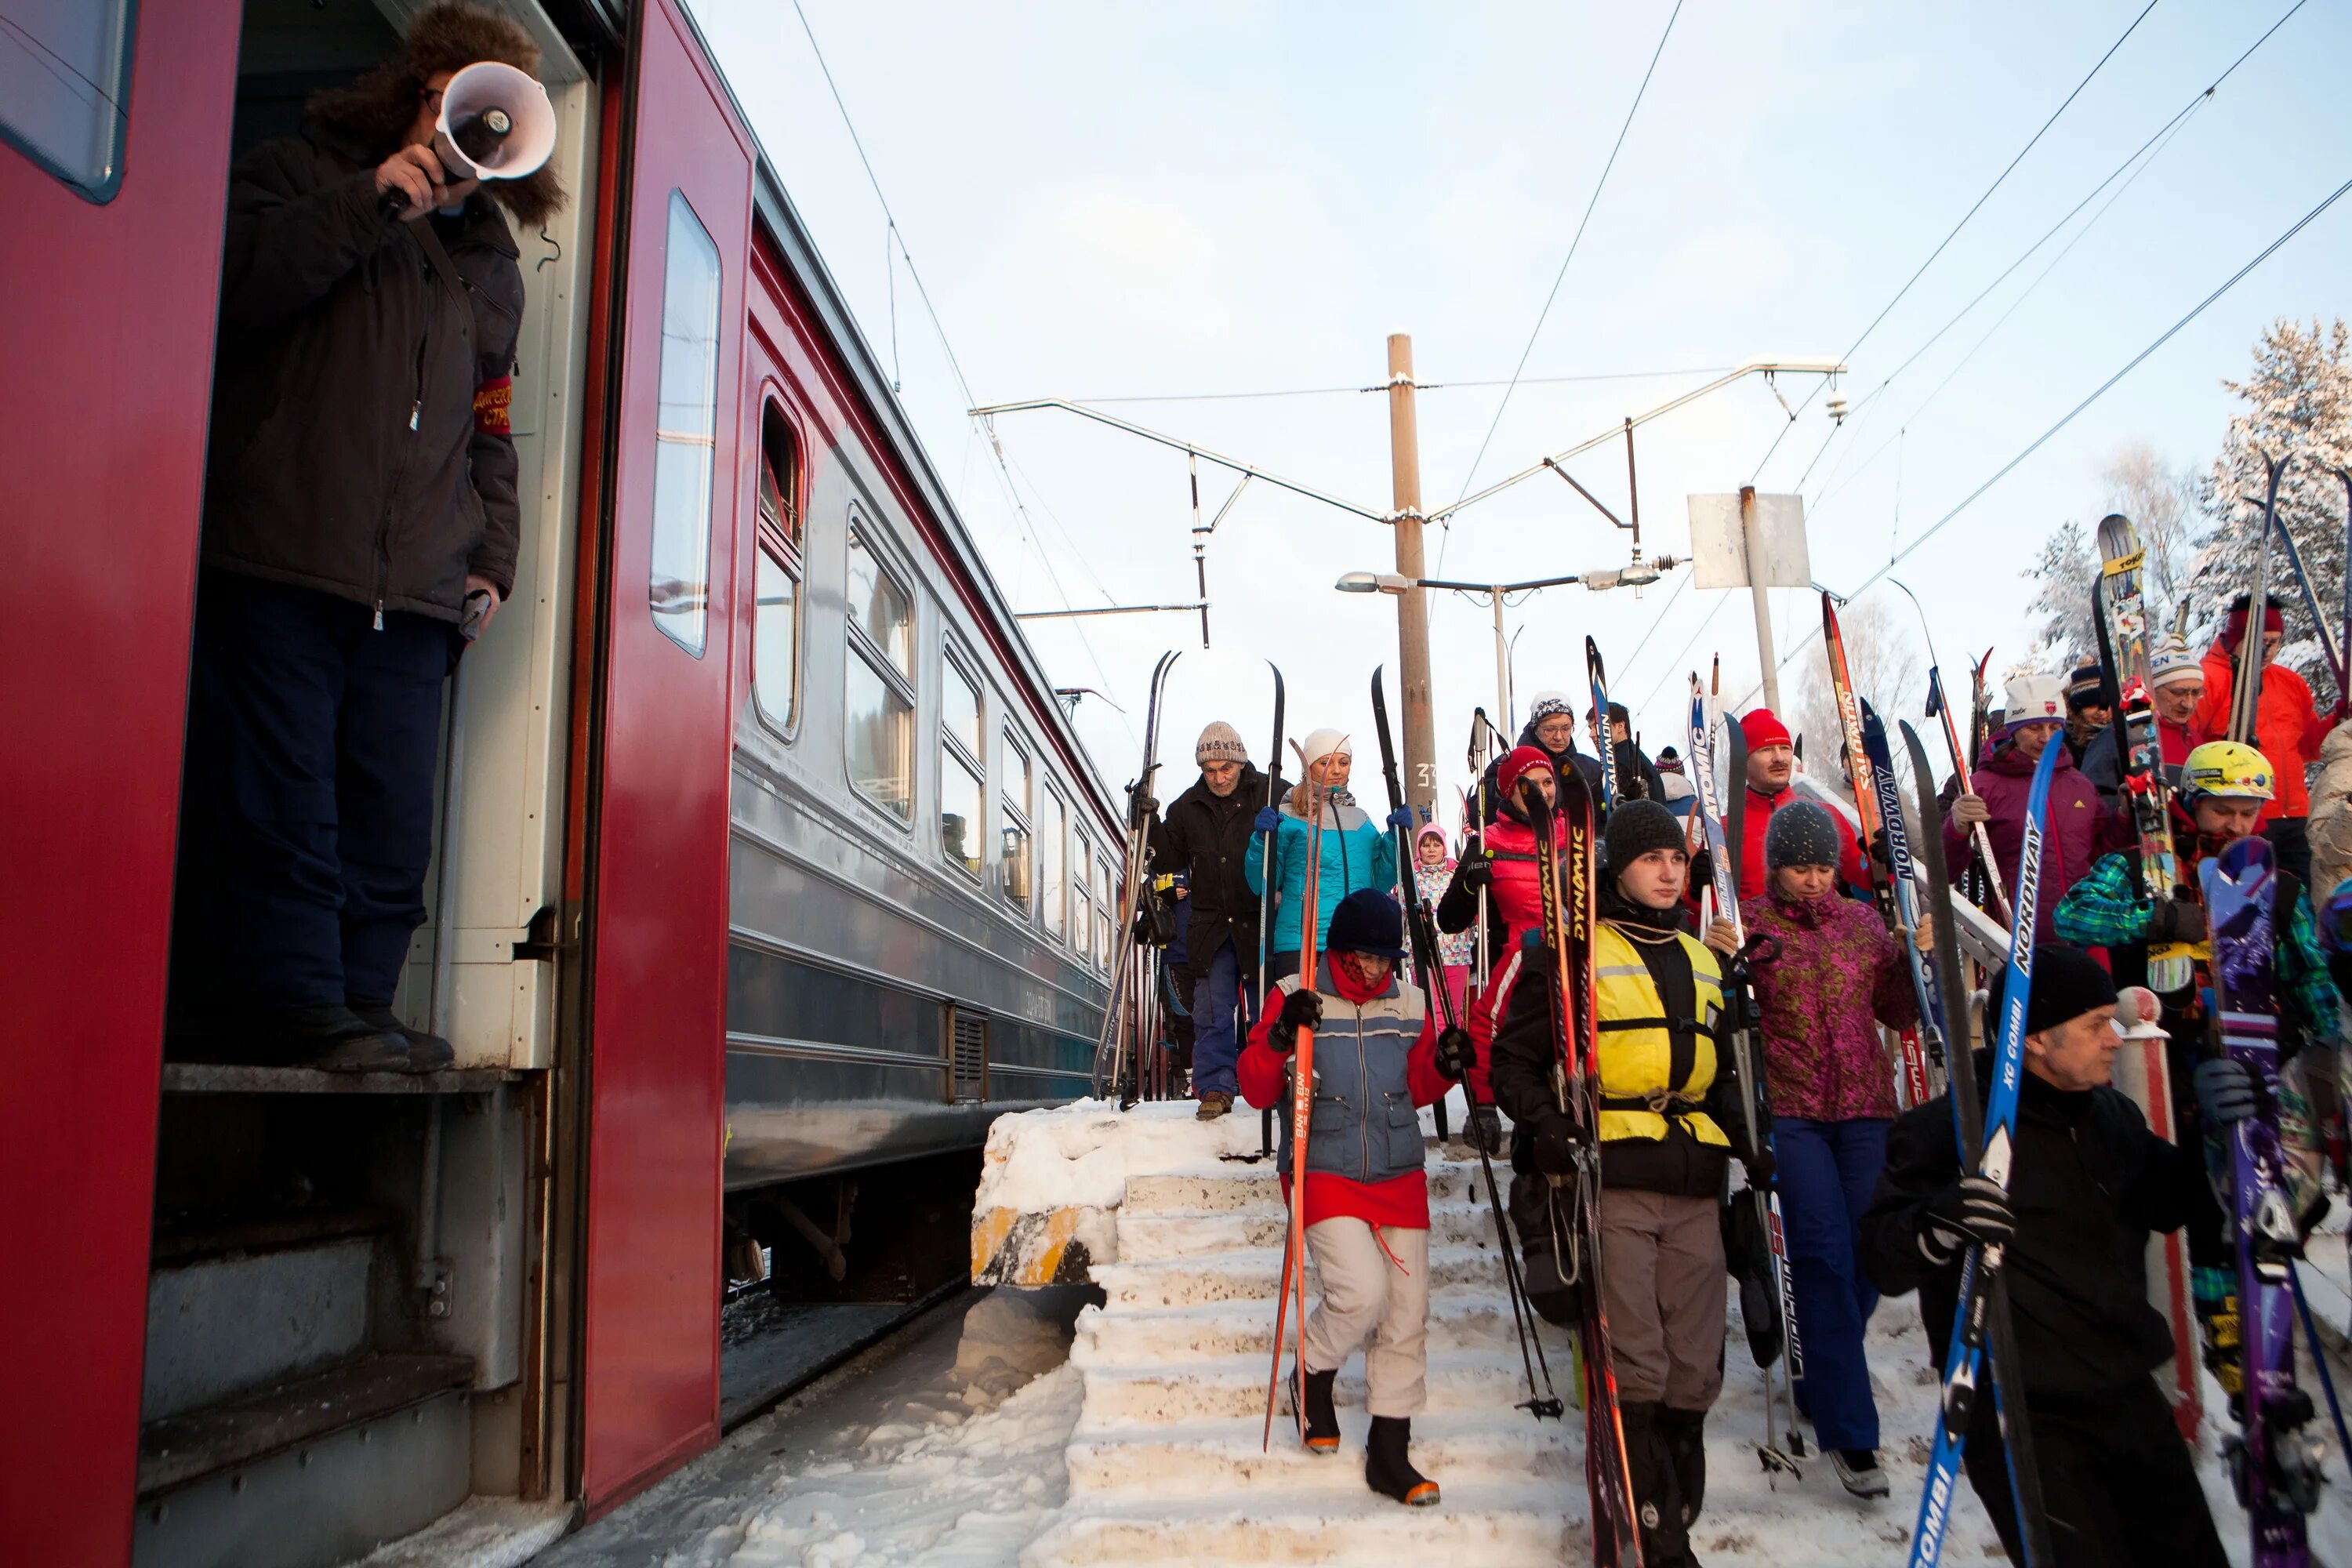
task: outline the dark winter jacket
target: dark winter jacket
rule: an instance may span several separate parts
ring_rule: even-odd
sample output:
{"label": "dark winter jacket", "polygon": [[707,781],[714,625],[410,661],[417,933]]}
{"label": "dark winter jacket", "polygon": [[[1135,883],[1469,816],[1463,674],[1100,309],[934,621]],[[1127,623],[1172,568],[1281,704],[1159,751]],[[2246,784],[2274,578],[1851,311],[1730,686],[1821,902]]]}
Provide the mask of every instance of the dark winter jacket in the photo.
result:
{"label": "dark winter jacket", "polygon": [[[2090,782],[2063,752],[2051,779],[2036,920],[2036,941],[2055,941],[2054,913],[2066,889],[2105,852],[2136,844],[2137,836],[2127,816],[2109,811]],[[2036,765],[2011,744],[1994,750],[1972,775],[1971,784],[1991,815],[1986,826],[2003,888],[2013,897],[2017,889],[2026,806]],[[1972,837],[1956,820],[1947,818],[1944,833],[1947,866],[1956,879],[1970,861]]]}
{"label": "dark winter jacket", "polygon": [[[1166,808],[1160,870],[1187,874],[1189,916],[1188,948],[1205,963],[1229,940],[1244,973],[1255,973],[1260,900],[1250,889],[1244,865],[1252,849],[1252,823],[1266,801],[1267,780],[1253,764],[1244,763],[1234,792],[1220,798],[1198,779]],[[1275,787],[1277,801],[1287,794],[1287,785],[1277,779]]]}
{"label": "dark winter jacket", "polygon": [[[2019,1226],[2004,1268],[2028,1397],[2068,1400],[2110,1394],[2137,1383],[2174,1353],[2169,1324],[2149,1301],[2143,1265],[2147,1237],[2185,1224],[2204,1174],[2198,1143],[2178,1148],[2151,1133],[2134,1102],[2112,1087],[2070,1093],[2028,1073],[2023,1076],[2010,1191]],[[1916,1289],[1936,1365],[1943,1367],[1956,1301],[1960,1262],[1932,1267],[1917,1247],[1922,1211],[1927,1201],[1963,1175],[1948,1094],[1906,1111],[1893,1123],[1877,1194],[1859,1224],[1864,1269],[1878,1289],[1894,1296]],[[1990,1082],[1990,1052],[1979,1052],[1978,1081]]]}
{"label": "dark winter jacket", "polygon": [[1666,804],[1666,792],[1663,777],[1652,761],[1630,740],[1612,742],[1619,799],[1644,798]]}
{"label": "dark winter jacket", "polygon": [[[387,610],[458,620],[469,570],[510,591],[519,545],[516,457],[508,425],[509,382],[524,295],[515,241],[494,205],[478,192],[455,218],[435,215],[407,225],[385,217],[374,189],[373,160],[315,126],[301,136],[266,142],[241,159],[231,177],[203,552],[205,565],[318,590]],[[449,263],[446,277],[424,239],[427,227],[438,237]]]}
{"label": "dark winter jacket", "polygon": [[[1516,744],[1542,750],[1551,762],[1556,773],[1563,767],[1573,765],[1585,781],[1597,805],[1603,797],[1604,787],[1600,760],[1577,749],[1572,739],[1567,750],[1555,752],[1545,747],[1538,737],[1535,724],[1531,721],[1523,727]],[[1493,821],[1501,809],[1502,796],[1498,777],[1502,759],[1499,755],[1485,769],[1481,794],[1473,797],[1474,809],[1482,795],[1484,802],[1482,821]]]}
{"label": "dark winter jacket", "polygon": [[[2101,731],[2076,762],[2081,772],[2091,782],[2110,811],[2125,809],[2122,793],[2125,762],[2121,725],[2113,723]],[[2167,783],[2177,789],[2181,767],[2190,748],[2187,728],[2158,719],[2157,726]]]}
{"label": "dark winter jacket", "polygon": [[[1677,1032],[1672,1055],[1679,1087],[1704,1099],[1696,1115],[1623,1116],[1604,1109],[1601,1161],[1602,1184],[1682,1196],[1720,1196],[1735,1142],[1744,1142],[1744,1123],[1737,1110],[1739,1090],[1729,1050],[1715,1050],[1710,1036]],[[1655,1087],[1655,1082],[1621,1081],[1621,1072],[1643,1072],[1639,1020],[1618,1016],[1612,995],[1632,995],[1622,982],[1645,978],[1665,1016],[1716,1026],[1721,994],[1712,955],[1684,934],[1675,941],[1634,940],[1622,935],[1622,926],[1643,927],[1643,934],[1681,931],[1681,910],[1638,911],[1611,892],[1600,910],[1618,940],[1595,942],[1595,960],[1601,966],[1600,1090],[1604,1101],[1622,1100]],[[1512,1166],[1522,1173],[1534,1171],[1534,1142],[1545,1121],[1561,1114],[1554,1074],[1562,1045],[1552,1013],[1548,950],[1529,942],[1494,977],[1493,989],[1502,1021],[1492,1040],[1489,1076],[1496,1102],[1515,1124]],[[1629,955],[1639,962],[1631,967],[1616,961]],[[1628,1031],[1612,1037],[1612,1021]]]}

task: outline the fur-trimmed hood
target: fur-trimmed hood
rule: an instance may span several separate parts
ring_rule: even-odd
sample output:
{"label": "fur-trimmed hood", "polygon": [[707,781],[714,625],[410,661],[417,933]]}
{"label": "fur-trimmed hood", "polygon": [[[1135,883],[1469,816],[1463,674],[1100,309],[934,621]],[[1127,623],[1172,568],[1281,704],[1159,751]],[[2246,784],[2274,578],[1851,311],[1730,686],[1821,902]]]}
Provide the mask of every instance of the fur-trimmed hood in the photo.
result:
{"label": "fur-trimmed hood", "polygon": [[[411,25],[402,51],[345,87],[316,92],[304,106],[311,128],[369,162],[381,162],[404,144],[428,78],[480,61],[496,60],[536,75],[541,53],[526,30],[515,21],[475,5],[446,2],[428,7]],[[522,179],[483,182],[481,189],[526,226],[539,226],[562,208],[568,196],[551,162]]]}

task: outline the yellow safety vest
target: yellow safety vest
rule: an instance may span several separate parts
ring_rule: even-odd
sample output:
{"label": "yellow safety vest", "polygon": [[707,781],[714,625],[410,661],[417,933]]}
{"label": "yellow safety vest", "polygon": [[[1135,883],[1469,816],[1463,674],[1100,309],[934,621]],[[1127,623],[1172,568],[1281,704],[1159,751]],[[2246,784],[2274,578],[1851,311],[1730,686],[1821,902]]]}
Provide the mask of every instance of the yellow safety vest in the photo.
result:
{"label": "yellow safety vest", "polygon": [[[1601,1142],[1637,1138],[1662,1142],[1667,1135],[1669,1116],[1677,1117],[1698,1142],[1728,1148],[1728,1137],[1697,1103],[1717,1075],[1717,1051],[1712,1032],[1724,1007],[1720,974],[1715,952],[1689,936],[1675,933],[1691,966],[1697,1018],[1672,1019],[1636,944],[1610,922],[1599,922],[1595,947]],[[1691,1042],[1685,1070],[1676,1078],[1674,1044],[1678,1032]]]}

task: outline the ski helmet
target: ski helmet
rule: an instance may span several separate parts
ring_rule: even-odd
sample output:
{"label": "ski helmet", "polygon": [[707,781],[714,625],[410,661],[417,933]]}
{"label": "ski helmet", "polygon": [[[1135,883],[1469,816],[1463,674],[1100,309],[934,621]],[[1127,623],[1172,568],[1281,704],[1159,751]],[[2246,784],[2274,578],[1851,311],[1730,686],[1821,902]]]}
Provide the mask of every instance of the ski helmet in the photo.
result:
{"label": "ski helmet", "polygon": [[2274,799],[2274,774],[2269,761],[2256,749],[2239,742],[2219,740],[2207,742],[2192,749],[2182,765],[2180,795],[2183,805],[2191,806],[2201,798],[2270,800]]}

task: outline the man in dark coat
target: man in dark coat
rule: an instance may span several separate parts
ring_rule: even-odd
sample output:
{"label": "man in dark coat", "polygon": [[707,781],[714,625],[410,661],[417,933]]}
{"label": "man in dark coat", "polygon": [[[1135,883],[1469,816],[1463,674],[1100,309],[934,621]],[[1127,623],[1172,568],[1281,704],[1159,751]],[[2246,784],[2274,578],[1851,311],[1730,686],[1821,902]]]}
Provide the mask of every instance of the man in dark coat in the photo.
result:
{"label": "man in dark coat", "polygon": [[[517,461],[509,429],[509,379],[525,294],[512,233],[486,194],[446,171],[433,148],[444,88],[463,66],[488,58],[534,70],[539,51],[518,24],[467,5],[436,5],[415,17],[402,53],[347,89],[313,98],[302,134],[258,145],[232,172],[191,693],[174,1003],[182,1040],[208,1035],[271,1058],[348,1070],[430,1070],[452,1059],[446,1041],[403,1030],[390,1005],[413,931],[423,920],[442,685],[465,638],[480,634],[513,585],[519,546]],[[551,171],[491,187],[518,218],[537,223],[562,200]]]}
{"label": "man in dark coat", "polygon": [[[1254,817],[1267,799],[1267,778],[1249,763],[1242,739],[1233,726],[1221,721],[1207,725],[1195,746],[1202,776],[1166,809],[1163,855],[1158,868],[1186,876],[1187,949],[1192,988],[1190,1000],[1193,1030],[1192,1080],[1200,1120],[1213,1121],[1231,1111],[1235,1093],[1240,1037],[1254,1021],[1261,908],[1244,879]],[[1273,787],[1278,800],[1288,788],[1277,777]]]}
{"label": "man in dark coat", "polygon": [[[1949,1094],[1914,1108],[1894,1121],[1877,1194],[1859,1224],[1864,1264],[1874,1284],[1889,1297],[1917,1289],[1931,1352],[1943,1372],[1963,1260],[1970,1247],[2000,1243],[2053,1550],[2062,1568],[2152,1563],[2216,1568],[2226,1560],[2169,1405],[2150,1373],[2174,1355],[2170,1326],[2149,1301],[2143,1266],[2148,1235],[2181,1226],[2205,1176],[2200,1145],[2175,1146],[2151,1133],[2134,1102],[2108,1084],[2119,1037],[2112,1026],[2116,994],[2106,973],[2079,948],[2038,945],[2025,1022],[2025,1061],[2008,1190],[1978,1174],[1958,1150]],[[1966,1442],[1964,1465],[2013,1563],[2024,1561],[1990,1379],[1981,1379]],[[2252,1081],[2239,1064],[2211,1061],[2200,1069],[2199,1096],[2214,1100],[2215,1121],[2244,1115],[2253,1101]],[[1977,1075],[1980,1089],[1991,1081],[1988,1052]],[[2001,992],[1996,987],[1988,1016],[2000,1016]]]}

